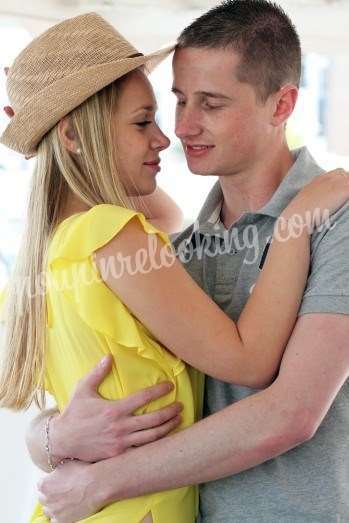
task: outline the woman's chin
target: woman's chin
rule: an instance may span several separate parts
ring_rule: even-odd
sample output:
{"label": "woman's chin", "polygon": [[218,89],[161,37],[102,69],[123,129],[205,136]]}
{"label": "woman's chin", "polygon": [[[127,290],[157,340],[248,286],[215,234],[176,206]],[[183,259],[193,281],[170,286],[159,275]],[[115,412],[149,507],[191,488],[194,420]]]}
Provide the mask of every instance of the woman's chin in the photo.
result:
{"label": "woman's chin", "polygon": [[127,196],[132,197],[148,196],[154,193],[157,187],[157,184],[155,179],[150,182],[151,183],[144,184],[141,186],[133,187],[128,190],[127,191]]}

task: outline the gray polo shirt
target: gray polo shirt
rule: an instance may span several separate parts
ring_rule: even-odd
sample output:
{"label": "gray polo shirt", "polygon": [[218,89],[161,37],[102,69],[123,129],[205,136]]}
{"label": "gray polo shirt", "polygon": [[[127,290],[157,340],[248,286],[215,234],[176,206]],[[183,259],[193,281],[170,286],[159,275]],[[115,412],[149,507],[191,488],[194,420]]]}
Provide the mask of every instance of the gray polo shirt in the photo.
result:
{"label": "gray polo shirt", "polygon": [[[200,487],[202,523],[272,523],[277,522],[294,523],[315,522],[328,523],[349,522],[349,380],[347,380],[313,439],[279,457],[252,469],[228,478],[212,482]],[[174,244],[181,260],[192,277],[232,319],[237,320],[247,300],[265,260],[275,220],[298,191],[315,176],[320,175],[323,171],[313,160],[306,148],[294,152],[295,162],[269,202],[257,212],[243,214],[228,231],[219,220],[222,197],[219,181],[212,189],[202,209],[196,224],[188,228],[175,239]],[[325,227],[313,234],[311,245],[311,268],[299,314],[314,313],[336,313],[349,314],[349,206],[346,205],[331,217],[334,228]],[[235,386],[206,377],[204,414],[209,415],[257,391],[245,387]]]}

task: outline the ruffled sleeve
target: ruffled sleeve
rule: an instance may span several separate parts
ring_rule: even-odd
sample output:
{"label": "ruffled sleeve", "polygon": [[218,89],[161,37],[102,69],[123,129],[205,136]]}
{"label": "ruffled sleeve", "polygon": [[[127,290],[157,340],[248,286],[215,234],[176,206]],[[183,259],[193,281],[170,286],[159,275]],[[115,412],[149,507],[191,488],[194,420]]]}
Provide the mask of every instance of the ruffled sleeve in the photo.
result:
{"label": "ruffled sleeve", "polygon": [[133,210],[109,204],[101,204],[95,206],[88,211],[71,217],[66,220],[62,224],[61,233],[55,236],[49,256],[49,264],[53,264],[59,259],[64,259],[74,261],[85,259],[108,242],[121,231],[132,218],[137,217],[146,233],[151,234],[157,234],[165,244],[171,244],[167,235],[157,229],[146,220],[143,214]]}
{"label": "ruffled sleeve", "polygon": [[[144,230],[148,234],[156,234],[165,244],[171,246],[168,236],[151,225],[141,213],[113,205],[102,204],[94,207],[87,212],[72,216],[60,225],[50,245],[48,262],[49,266],[48,277],[48,284],[49,294],[53,297],[55,292],[63,292],[65,296],[73,304],[75,309],[88,326],[103,335],[126,347],[132,347],[137,348],[140,355],[147,358],[154,359],[154,354],[166,367],[170,367],[175,375],[184,369],[183,362],[165,350],[156,342],[149,344],[145,343],[145,339],[149,337],[150,333],[132,314],[126,306],[107,286],[101,279],[92,257],[93,253],[111,240],[132,218],[137,217]],[[50,322],[54,322],[54,314],[50,312]]]}

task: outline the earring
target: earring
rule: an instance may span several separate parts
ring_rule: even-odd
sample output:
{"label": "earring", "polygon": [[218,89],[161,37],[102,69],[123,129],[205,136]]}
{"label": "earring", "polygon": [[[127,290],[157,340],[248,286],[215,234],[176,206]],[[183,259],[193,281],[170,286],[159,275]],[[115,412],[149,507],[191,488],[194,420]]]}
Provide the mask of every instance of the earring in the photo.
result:
{"label": "earring", "polygon": [[76,152],[77,154],[81,154],[81,148],[77,148]]}

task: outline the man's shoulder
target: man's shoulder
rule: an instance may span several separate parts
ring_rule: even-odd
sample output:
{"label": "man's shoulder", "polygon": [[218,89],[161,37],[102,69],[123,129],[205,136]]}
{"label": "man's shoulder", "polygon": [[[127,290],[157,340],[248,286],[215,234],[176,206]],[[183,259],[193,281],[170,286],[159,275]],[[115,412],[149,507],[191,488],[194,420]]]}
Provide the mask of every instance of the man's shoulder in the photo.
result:
{"label": "man's shoulder", "polygon": [[192,223],[192,224],[185,228],[183,231],[170,235],[170,239],[172,243],[176,250],[177,250],[188,241],[191,237],[194,231],[194,227],[195,223]]}
{"label": "man's shoulder", "polygon": [[349,222],[349,201],[348,201],[333,214],[331,218],[334,220],[339,220],[344,223],[347,222]]}
{"label": "man's shoulder", "polygon": [[337,242],[339,238],[347,244],[349,244],[349,202],[345,204],[329,217],[319,229],[319,230],[314,232],[313,237],[313,241],[317,242],[318,241],[326,238],[326,241],[330,240],[330,238],[334,238]]}

